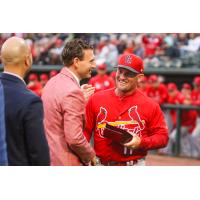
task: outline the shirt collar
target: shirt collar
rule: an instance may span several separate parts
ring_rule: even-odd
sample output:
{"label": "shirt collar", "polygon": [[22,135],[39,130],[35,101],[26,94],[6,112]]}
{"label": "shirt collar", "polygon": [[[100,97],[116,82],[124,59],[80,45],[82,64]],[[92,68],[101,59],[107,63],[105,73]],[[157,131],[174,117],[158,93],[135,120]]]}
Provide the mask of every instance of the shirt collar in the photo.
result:
{"label": "shirt collar", "polygon": [[26,85],[26,84],[23,78],[16,74],[10,72],[4,71],[3,73],[7,74],[12,75],[22,80],[25,85]]}
{"label": "shirt collar", "polygon": [[67,69],[68,71],[68,73],[69,71],[78,83],[80,87],[80,81],[78,77],[71,71],[68,69]]}

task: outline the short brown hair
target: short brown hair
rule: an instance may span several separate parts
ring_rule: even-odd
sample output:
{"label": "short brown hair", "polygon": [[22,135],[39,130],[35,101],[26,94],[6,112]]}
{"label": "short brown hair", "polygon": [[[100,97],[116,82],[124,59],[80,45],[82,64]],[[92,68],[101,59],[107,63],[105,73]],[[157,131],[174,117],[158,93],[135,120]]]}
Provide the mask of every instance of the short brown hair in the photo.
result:
{"label": "short brown hair", "polygon": [[83,50],[92,49],[93,51],[93,48],[88,42],[84,41],[81,39],[75,39],[66,43],[65,47],[64,47],[61,55],[62,61],[65,66],[69,66],[73,64],[73,59],[77,57],[78,58],[81,60],[83,60],[84,54]]}

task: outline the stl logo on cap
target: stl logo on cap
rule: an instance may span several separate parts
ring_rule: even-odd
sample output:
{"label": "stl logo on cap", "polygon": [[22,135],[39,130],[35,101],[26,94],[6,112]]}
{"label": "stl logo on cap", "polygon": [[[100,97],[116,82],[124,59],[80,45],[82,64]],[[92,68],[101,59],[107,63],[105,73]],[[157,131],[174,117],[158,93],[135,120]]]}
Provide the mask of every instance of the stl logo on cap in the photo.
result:
{"label": "stl logo on cap", "polygon": [[125,61],[127,64],[131,64],[132,62],[132,57],[129,55],[127,55],[125,59]]}
{"label": "stl logo on cap", "polygon": [[118,62],[118,66],[115,67],[119,67],[127,69],[135,73],[143,73],[144,69],[143,63],[142,59],[134,54],[121,54],[123,55],[119,56]]}

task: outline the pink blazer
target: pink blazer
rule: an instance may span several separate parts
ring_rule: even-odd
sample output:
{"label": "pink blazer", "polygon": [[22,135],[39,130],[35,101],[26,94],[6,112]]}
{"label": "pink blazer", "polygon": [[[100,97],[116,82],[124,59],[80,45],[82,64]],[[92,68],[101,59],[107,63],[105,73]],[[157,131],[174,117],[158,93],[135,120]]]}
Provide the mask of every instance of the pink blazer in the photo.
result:
{"label": "pink blazer", "polygon": [[87,141],[84,135],[83,135],[85,107],[85,102],[83,94],[78,83],[65,66],[60,73],[54,77],[50,79],[43,90],[42,98],[44,107],[44,122],[45,132],[48,142],[50,150],[51,161],[51,165],[74,165],[76,166],[86,164],[84,165],[88,165],[90,161],[94,156],[95,154],[93,149]]}

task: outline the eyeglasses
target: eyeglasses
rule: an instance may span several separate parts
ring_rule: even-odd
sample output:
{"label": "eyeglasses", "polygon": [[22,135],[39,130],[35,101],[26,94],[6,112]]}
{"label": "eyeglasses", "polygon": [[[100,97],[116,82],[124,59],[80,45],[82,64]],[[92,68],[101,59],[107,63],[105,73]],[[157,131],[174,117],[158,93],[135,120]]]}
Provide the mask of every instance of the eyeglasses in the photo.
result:
{"label": "eyeglasses", "polygon": [[133,78],[137,76],[138,74],[130,71],[128,70],[126,71],[118,69],[118,74],[121,75],[122,75],[127,78]]}

